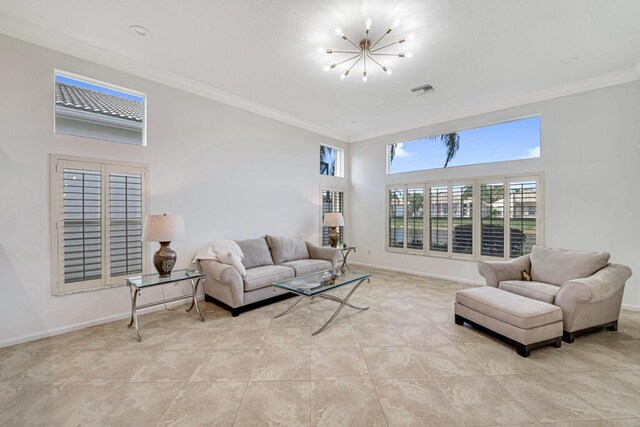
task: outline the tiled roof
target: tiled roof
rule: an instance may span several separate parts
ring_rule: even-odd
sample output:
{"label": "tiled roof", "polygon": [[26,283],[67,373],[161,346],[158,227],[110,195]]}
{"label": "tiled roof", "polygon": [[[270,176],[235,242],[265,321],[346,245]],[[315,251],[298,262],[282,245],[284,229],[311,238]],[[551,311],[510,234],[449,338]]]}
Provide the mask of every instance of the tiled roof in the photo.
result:
{"label": "tiled roof", "polygon": [[87,111],[138,122],[142,122],[143,118],[143,103],[128,99],[76,86],[68,85],[60,82],[56,82],[56,105],[58,105],[77,110]]}

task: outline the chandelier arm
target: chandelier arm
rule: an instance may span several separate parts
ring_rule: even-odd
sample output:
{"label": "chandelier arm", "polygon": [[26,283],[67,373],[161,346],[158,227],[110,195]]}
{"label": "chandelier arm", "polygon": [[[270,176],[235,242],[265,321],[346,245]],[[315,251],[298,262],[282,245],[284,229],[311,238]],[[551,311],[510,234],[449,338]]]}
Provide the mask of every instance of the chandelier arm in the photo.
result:
{"label": "chandelier arm", "polygon": [[353,56],[349,58],[339,62],[338,62],[333,65],[337,66],[354,59],[361,55],[361,53],[358,54]]}
{"label": "chandelier arm", "polygon": [[385,31],[379,39],[372,45],[371,45],[370,49],[373,49],[385,36],[389,34],[390,31]]}
{"label": "chandelier arm", "polygon": [[342,38],[352,44],[356,49],[361,50],[360,46],[357,45],[352,41],[347,37],[349,36],[343,35]]}
{"label": "chandelier arm", "polygon": [[400,43],[400,40],[393,42],[386,45],[380,47],[376,49],[370,51],[373,53],[386,48]]}
{"label": "chandelier arm", "polygon": [[358,57],[358,58],[351,66],[347,71],[350,72],[359,62],[362,58],[363,56],[361,53]]}
{"label": "chandelier arm", "polygon": [[377,61],[369,54],[370,55],[368,55],[371,60],[380,67],[384,72],[384,66],[382,65]]}
{"label": "chandelier arm", "polygon": [[400,53],[371,53],[371,55],[376,56],[386,56],[403,57]]}
{"label": "chandelier arm", "polygon": [[362,52],[360,51],[344,51],[332,50],[332,53],[347,54],[359,54]]}

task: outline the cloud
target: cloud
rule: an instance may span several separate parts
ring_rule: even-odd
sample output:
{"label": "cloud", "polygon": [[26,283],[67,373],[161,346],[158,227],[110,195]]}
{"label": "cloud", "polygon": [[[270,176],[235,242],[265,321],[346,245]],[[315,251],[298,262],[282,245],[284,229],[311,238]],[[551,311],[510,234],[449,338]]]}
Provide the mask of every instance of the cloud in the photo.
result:
{"label": "cloud", "polygon": [[405,144],[401,143],[397,143],[399,144],[396,144],[395,153],[395,157],[407,157],[411,156],[411,153],[404,150],[403,145]]}
{"label": "cloud", "polygon": [[540,156],[540,146],[536,146],[536,147],[529,149],[527,153],[526,158],[539,158]]}

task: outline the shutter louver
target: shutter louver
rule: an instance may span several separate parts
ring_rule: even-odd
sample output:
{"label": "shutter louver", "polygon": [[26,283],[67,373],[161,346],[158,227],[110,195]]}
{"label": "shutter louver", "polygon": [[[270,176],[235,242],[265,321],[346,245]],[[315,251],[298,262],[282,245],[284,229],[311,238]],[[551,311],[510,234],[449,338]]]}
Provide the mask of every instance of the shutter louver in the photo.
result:
{"label": "shutter louver", "polygon": [[431,187],[430,190],[430,241],[429,250],[439,252],[448,252],[448,189],[447,185],[442,187]]}
{"label": "shutter louver", "polygon": [[501,183],[481,184],[481,209],[482,213],[481,220],[481,255],[497,257],[504,257],[504,185],[501,181]]}
{"label": "shutter louver", "polygon": [[388,193],[388,210],[389,208],[388,218],[389,224],[388,229],[389,233],[388,238],[388,246],[394,248],[404,248],[404,189],[391,189]]}
{"label": "shutter louver", "polygon": [[109,211],[110,275],[114,277],[130,274],[142,273],[142,244],[141,240],[143,220],[143,211],[142,175],[126,173],[110,173],[109,178]]}
{"label": "shutter louver", "polygon": [[102,198],[101,171],[64,168],[62,181],[63,185],[62,218],[63,273],[65,284],[100,279],[102,275]]}
{"label": "shutter louver", "polygon": [[513,258],[521,256],[531,252],[532,246],[536,244],[536,232],[537,198],[536,185],[536,181],[527,181],[525,182],[514,182],[510,184],[510,256]]}
{"label": "shutter louver", "polygon": [[409,188],[407,191],[407,248],[423,250],[424,222],[424,188]]}
{"label": "shutter louver", "polygon": [[453,185],[452,190],[452,225],[453,229],[452,246],[452,252],[462,254],[473,254],[473,185]]}

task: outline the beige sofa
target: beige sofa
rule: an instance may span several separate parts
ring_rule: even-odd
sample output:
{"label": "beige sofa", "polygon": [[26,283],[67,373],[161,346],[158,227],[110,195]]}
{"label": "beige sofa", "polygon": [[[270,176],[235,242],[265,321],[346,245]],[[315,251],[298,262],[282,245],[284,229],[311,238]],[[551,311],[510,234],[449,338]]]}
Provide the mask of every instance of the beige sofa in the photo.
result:
{"label": "beige sofa", "polygon": [[260,238],[235,241],[245,254],[242,263],[247,273],[242,277],[236,268],[213,260],[199,260],[201,270],[206,276],[204,284],[205,300],[221,306],[231,311],[234,317],[246,310],[290,296],[285,290],[270,286],[275,282],[336,267],[341,257],[340,251],[335,248],[317,246],[303,240],[268,235]]}
{"label": "beige sofa", "polygon": [[[479,273],[485,278],[487,285],[530,298],[559,306],[562,310],[563,328],[563,339],[570,343],[574,341],[576,333],[588,331],[600,327],[607,327],[611,330],[616,330],[625,284],[632,272],[627,266],[608,263],[610,256],[607,252],[587,252],[548,248],[534,245],[531,254],[508,261],[480,262],[478,268]],[[530,281],[523,280],[523,271],[530,275]]]}

